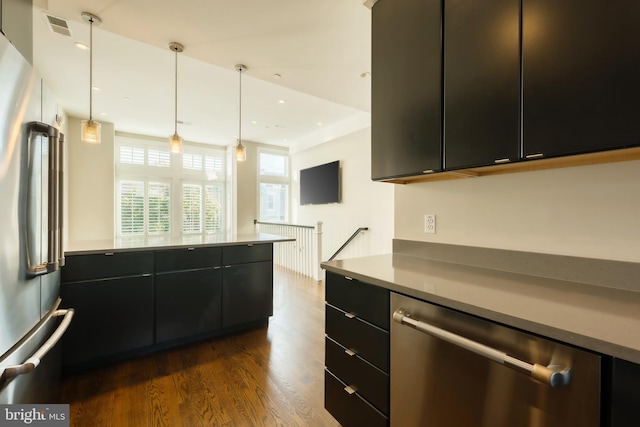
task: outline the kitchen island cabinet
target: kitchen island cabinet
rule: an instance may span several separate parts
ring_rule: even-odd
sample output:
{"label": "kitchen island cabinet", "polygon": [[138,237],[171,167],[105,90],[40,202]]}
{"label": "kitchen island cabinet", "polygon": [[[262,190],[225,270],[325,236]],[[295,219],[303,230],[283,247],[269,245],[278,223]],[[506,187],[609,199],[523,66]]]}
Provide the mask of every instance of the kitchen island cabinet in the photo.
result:
{"label": "kitchen island cabinet", "polygon": [[68,256],[61,277],[61,296],[64,307],[74,307],[75,316],[63,339],[63,366],[82,366],[90,362],[141,349],[152,345],[154,341],[153,300],[153,278],[154,252],[117,253],[108,252],[101,254]]}
{"label": "kitchen island cabinet", "polygon": [[[76,243],[73,250],[65,252],[67,264],[62,270],[61,296],[65,307],[73,306],[76,310],[76,318],[63,339],[63,366],[68,372],[130,357],[213,336],[234,332],[264,324],[273,313],[273,243],[293,239],[264,234],[258,234],[190,245],[169,239],[165,245],[132,245],[132,241],[109,243],[104,242],[84,243],[85,249],[79,249]],[[110,252],[99,249],[109,246]]]}
{"label": "kitchen island cabinet", "polygon": [[221,281],[221,256],[222,248],[218,247],[208,248],[187,247],[187,248],[156,251],[155,287],[156,293],[155,301],[156,319],[155,325],[156,343],[160,343],[213,332],[221,327]]}

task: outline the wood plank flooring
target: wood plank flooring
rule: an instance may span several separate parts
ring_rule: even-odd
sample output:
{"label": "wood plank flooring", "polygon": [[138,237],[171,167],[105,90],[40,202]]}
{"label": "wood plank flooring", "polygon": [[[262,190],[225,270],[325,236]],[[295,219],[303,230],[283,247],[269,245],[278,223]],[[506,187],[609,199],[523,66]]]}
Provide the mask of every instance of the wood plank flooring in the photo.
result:
{"label": "wood plank flooring", "polygon": [[306,426],[329,427],[339,425],[324,408],[324,283],[315,281],[276,266],[274,272],[274,315],[269,320],[268,326],[229,336],[215,338],[108,366],[66,376],[63,380],[61,401],[70,404],[71,426],[84,427],[162,427],[235,426],[239,427],[268,426]]}

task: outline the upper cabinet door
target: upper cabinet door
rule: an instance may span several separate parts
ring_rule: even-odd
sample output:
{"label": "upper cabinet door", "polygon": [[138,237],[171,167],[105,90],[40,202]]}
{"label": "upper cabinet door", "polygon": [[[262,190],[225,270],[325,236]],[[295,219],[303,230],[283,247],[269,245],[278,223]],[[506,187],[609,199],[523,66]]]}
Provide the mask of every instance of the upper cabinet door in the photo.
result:
{"label": "upper cabinet door", "polygon": [[640,33],[637,28],[640,17],[640,2],[627,0],[594,1],[572,0],[523,0],[523,81],[524,111],[524,155],[530,158],[561,155],[640,145],[640,82]]}
{"label": "upper cabinet door", "polygon": [[468,167],[491,165],[519,159],[520,142],[520,0],[447,0],[445,4],[444,73],[444,99],[445,131],[444,135],[445,165],[446,170]]}
{"label": "upper cabinet door", "polygon": [[426,171],[438,171],[442,169],[441,136],[441,111],[442,101],[441,79],[442,75],[441,46],[441,0],[379,0],[372,8],[372,179],[381,179],[422,174]]}

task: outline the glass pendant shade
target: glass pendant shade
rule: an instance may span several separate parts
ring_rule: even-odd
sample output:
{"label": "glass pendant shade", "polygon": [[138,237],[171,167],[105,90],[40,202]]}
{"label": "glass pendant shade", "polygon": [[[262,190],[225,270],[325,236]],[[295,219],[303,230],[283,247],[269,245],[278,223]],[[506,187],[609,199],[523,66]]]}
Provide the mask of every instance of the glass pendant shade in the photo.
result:
{"label": "glass pendant shade", "polygon": [[236,161],[246,161],[246,147],[242,144],[240,140],[238,140],[238,143],[235,148],[235,155]]}
{"label": "glass pendant shade", "polygon": [[169,139],[169,152],[177,154],[182,153],[183,149],[183,138],[181,137],[176,133],[174,133]]}
{"label": "glass pendant shade", "polygon": [[85,143],[92,144],[101,144],[101,124],[98,122],[91,119],[87,120],[81,120],[81,141]]}

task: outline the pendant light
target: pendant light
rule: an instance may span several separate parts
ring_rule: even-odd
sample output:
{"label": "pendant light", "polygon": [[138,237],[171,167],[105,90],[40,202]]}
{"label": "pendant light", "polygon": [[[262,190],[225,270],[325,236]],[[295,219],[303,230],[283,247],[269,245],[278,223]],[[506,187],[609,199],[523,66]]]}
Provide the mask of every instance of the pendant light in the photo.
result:
{"label": "pendant light", "polygon": [[237,144],[235,148],[235,155],[236,161],[246,161],[246,147],[242,143],[241,131],[242,127],[242,73],[247,70],[247,66],[240,64],[235,65],[235,69],[239,74],[239,126]]}
{"label": "pendant light", "polygon": [[177,87],[177,57],[179,53],[184,51],[184,47],[182,44],[175,42],[171,42],[169,45],[169,49],[175,52],[175,94],[174,92],[175,97],[174,112],[175,112],[174,119],[174,133],[169,139],[169,151],[172,153],[182,153],[183,149],[183,138],[178,135],[177,130],[177,122],[178,124],[177,115],[177,96],[178,92]]}
{"label": "pendant light", "polygon": [[84,21],[90,24],[90,62],[89,85],[90,98],[89,119],[81,121],[81,141],[90,144],[101,144],[101,124],[98,122],[93,120],[92,115],[92,97],[93,91],[92,78],[93,74],[92,70],[93,66],[93,25],[100,25],[102,21],[100,18],[88,12],[82,12],[81,16]]}

